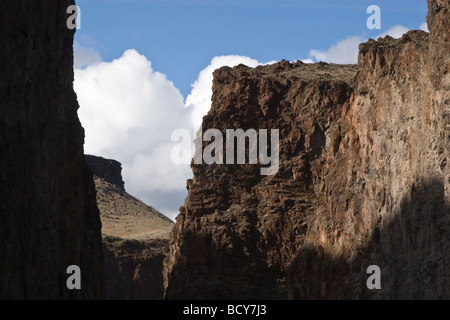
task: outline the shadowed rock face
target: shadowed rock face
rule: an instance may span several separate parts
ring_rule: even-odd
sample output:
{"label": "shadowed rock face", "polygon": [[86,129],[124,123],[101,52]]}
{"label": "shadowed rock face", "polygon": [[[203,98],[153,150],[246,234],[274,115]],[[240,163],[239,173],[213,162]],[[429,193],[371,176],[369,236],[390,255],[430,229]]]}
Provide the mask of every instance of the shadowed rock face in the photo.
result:
{"label": "shadowed rock face", "polygon": [[112,300],[162,300],[164,291],[163,282],[163,263],[169,252],[168,239],[151,239],[143,240],[125,239],[108,236],[104,236],[103,241],[103,249],[105,260],[105,266],[107,290],[106,298]]}
{"label": "shadowed rock face", "polygon": [[[192,165],[194,177],[188,184],[189,193],[171,236],[171,251],[166,270],[166,298],[232,298],[236,299],[271,298],[303,299],[308,298],[450,298],[450,264],[449,229],[450,178],[448,164],[450,118],[448,58],[450,21],[448,1],[429,1],[428,23],[431,35],[415,30],[396,40],[389,37],[361,44],[357,67],[320,64],[310,65],[283,63],[253,69],[242,66],[218,69],[214,75],[212,108],[203,121],[203,129],[280,129],[280,169],[275,176],[261,176],[257,165]],[[381,290],[366,290],[367,270],[368,265],[379,265],[382,275]]]}
{"label": "shadowed rock face", "polygon": [[117,161],[100,157],[90,155],[86,155],[85,157],[88,165],[96,176],[113,185],[120,190],[125,191],[124,181],[122,179],[122,168],[121,164]]}
{"label": "shadowed rock face", "polygon": [[[67,8],[73,1],[58,0],[12,1],[0,1],[0,44],[0,172],[0,299],[58,299],[85,298],[94,299],[104,297],[104,275],[99,214],[95,199],[95,189],[91,173],[85,164],[83,149],[84,133],[77,116],[78,103],[73,88],[73,32],[66,28]],[[81,269],[81,290],[68,290],[66,286],[67,275],[66,270],[69,265],[78,265]]]}
{"label": "shadowed rock face", "polygon": [[[391,220],[378,224],[370,234],[370,238],[361,245],[353,247],[354,255],[335,254],[333,247],[321,245],[310,242],[304,245],[299,252],[288,273],[288,298],[293,299],[433,299],[449,299],[449,272],[447,266],[450,261],[448,252],[449,226],[448,215],[450,208],[445,199],[442,178],[432,178],[425,181],[418,182],[400,202],[400,206],[393,214]],[[366,283],[368,278],[367,269],[370,265],[379,265],[381,272],[381,290],[368,290]]]}

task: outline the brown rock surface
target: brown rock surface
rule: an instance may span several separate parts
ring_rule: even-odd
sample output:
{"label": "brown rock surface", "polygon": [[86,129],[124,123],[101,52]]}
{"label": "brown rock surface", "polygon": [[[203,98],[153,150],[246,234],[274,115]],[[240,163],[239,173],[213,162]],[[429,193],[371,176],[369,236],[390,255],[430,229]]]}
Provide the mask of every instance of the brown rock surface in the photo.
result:
{"label": "brown rock surface", "polygon": [[[449,1],[429,1],[428,23],[431,35],[415,30],[396,40],[389,37],[361,44],[358,66],[342,66],[322,64],[308,65],[285,62],[253,69],[242,66],[218,69],[214,74],[212,110],[203,119],[203,129],[280,129],[280,169],[275,176],[260,176],[258,165],[192,165],[194,177],[188,184],[189,193],[170,238],[171,250],[165,274],[166,298],[213,298],[220,299],[289,298],[294,299],[317,298],[450,298],[450,187],[448,162],[450,125],[449,72]],[[368,290],[366,268],[370,265],[379,265],[382,273],[382,290]]]}
{"label": "brown rock surface", "polygon": [[[95,199],[95,189],[91,173],[85,164],[83,153],[84,133],[77,116],[78,103],[73,88],[73,31],[66,29],[66,8],[75,2],[67,0],[15,1],[5,0],[0,3],[0,129],[0,299],[68,299],[77,298],[94,299],[104,297],[104,277],[99,214]],[[81,269],[81,290],[68,290],[66,284],[67,276],[66,271],[69,265],[78,265]]]}
{"label": "brown rock surface", "polygon": [[[294,298],[381,298],[433,299],[450,297],[449,268],[450,259],[449,234],[450,195],[444,187],[449,178],[445,149],[448,153],[448,119],[449,103],[441,100],[443,81],[437,88],[433,84],[433,78],[441,72],[433,68],[428,37],[423,31],[408,32],[402,39],[385,38],[376,42],[370,41],[360,46],[359,72],[356,78],[355,95],[340,121],[341,131],[341,143],[338,153],[325,152],[323,163],[319,163],[313,179],[317,189],[324,192],[317,192],[317,213],[308,230],[306,248],[301,250],[289,273],[289,297]],[[366,286],[366,270],[369,265],[378,265],[382,272],[382,290],[368,290]]]}
{"label": "brown rock surface", "polygon": [[[172,237],[172,250],[168,266],[167,298],[237,298],[241,299],[264,298],[282,298],[285,294],[285,277],[294,256],[305,240],[309,217],[315,215],[316,200],[310,164],[318,159],[324,148],[336,145],[339,131],[335,124],[352,91],[351,80],[358,70],[355,65],[340,66],[321,63],[312,65],[284,61],[278,64],[252,69],[241,65],[233,69],[225,67],[215,71],[213,86],[213,107],[203,122],[203,129],[216,128],[224,131],[231,128],[280,129],[280,169],[276,176],[262,176],[257,165],[193,165],[194,179],[188,182],[189,193],[184,209],[179,216]],[[326,132],[333,132],[334,136],[330,134],[327,141]]]}
{"label": "brown rock surface", "polygon": [[[116,161],[93,156],[86,156],[93,171],[98,205],[102,222],[103,250],[105,262],[106,284],[106,298],[114,300],[148,300],[163,299],[163,262],[169,251],[168,238],[173,222],[158,211],[130,195],[123,188],[121,169],[121,164]],[[116,184],[112,184],[98,176],[108,177],[110,181],[116,181]]]}

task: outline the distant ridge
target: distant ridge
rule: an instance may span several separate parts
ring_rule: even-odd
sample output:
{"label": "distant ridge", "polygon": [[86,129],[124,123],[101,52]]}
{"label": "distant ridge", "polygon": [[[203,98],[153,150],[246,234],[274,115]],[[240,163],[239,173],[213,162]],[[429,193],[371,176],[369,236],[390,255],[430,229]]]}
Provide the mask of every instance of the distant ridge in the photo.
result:
{"label": "distant ridge", "polygon": [[129,194],[125,191],[124,184],[121,173],[122,168],[120,163],[114,160],[94,156],[90,155],[86,155],[87,162],[94,174],[94,180],[96,188],[97,198],[97,204],[100,210],[100,214],[102,223],[102,234],[108,236],[119,237],[125,239],[147,240],[150,239],[167,239],[173,224],[171,220],[155,209]]}
{"label": "distant ridge", "polygon": [[105,264],[106,284],[106,298],[110,300],[157,300],[163,298],[163,264],[169,251],[168,237],[171,229],[174,224],[171,220],[156,210],[126,192],[121,172],[122,168],[120,163],[114,160],[88,155],[86,155],[87,162],[94,174],[97,204],[100,211],[100,217],[102,222],[103,252]]}

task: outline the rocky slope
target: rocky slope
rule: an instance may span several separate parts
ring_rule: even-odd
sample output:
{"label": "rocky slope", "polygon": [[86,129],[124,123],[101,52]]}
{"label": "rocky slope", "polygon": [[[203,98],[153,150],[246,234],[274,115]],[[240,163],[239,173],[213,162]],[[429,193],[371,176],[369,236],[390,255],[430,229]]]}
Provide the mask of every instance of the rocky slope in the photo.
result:
{"label": "rocky slope", "polygon": [[[220,299],[289,298],[294,299],[319,298],[450,298],[450,246],[450,177],[447,162],[450,147],[449,50],[450,15],[448,1],[430,1],[427,21],[431,34],[413,30],[398,40],[387,37],[376,41],[370,40],[360,46],[358,66],[342,66],[323,64],[308,65],[285,62],[253,69],[242,66],[218,69],[214,75],[212,108],[203,121],[203,129],[216,128],[225,133],[225,129],[280,129],[280,169],[275,176],[261,176],[257,165],[191,165],[195,176],[188,184],[189,193],[170,238],[171,250],[165,273],[166,298],[213,298]],[[368,290],[366,269],[370,265],[379,265],[382,275],[382,290]]]}
{"label": "rocky slope", "polygon": [[128,194],[125,190],[121,172],[121,164],[116,161],[88,155],[87,161],[94,174],[95,187],[102,225],[103,243],[103,250],[105,262],[106,284],[106,298],[116,300],[139,299],[146,300],[163,299],[163,262],[169,251],[168,240],[169,232],[173,226],[173,222],[153,208]]}
{"label": "rocky slope", "polygon": [[[91,173],[85,164],[83,149],[84,132],[77,117],[78,104],[73,88],[73,32],[66,27],[66,8],[74,2],[66,0],[31,1],[0,1],[0,44],[0,170],[0,299],[60,299],[83,298],[95,299],[104,297],[104,277],[99,214],[95,200],[95,189]],[[69,276],[66,272],[69,265],[78,265],[81,269],[81,290],[67,290],[66,281]]]}
{"label": "rocky slope", "polygon": [[151,239],[168,239],[169,234],[173,224],[171,220],[156,210],[122,190],[100,178],[98,176],[94,176],[95,185],[97,193],[97,203],[100,210],[102,225],[102,233],[111,236],[140,240]]}

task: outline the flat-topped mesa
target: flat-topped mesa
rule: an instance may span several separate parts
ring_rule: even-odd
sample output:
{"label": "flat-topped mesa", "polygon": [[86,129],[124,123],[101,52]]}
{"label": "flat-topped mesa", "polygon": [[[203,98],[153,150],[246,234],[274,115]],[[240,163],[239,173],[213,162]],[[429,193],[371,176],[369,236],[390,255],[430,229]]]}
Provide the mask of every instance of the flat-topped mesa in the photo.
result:
{"label": "flat-topped mesa", "polygon": [[102,233],[107,236],[118,237],[125,239],[145,240],[154,239],[167,239],[173,223],[170,219],[155,209],[129,194],[124,189],[124,184],[121,173],[122,169],[119,161],[90,155],[86,155],[87,162],[94,174],[94,179],[96,191],[97,204],[100,211],[100,215],[102,223]]}
{"label": "flat-topped mesa", "polygon": [[110,183],[115,186],[119,189],[125,192],[124,182],[122,178],[122,168],[121,163],[115,160],[107,159],[101,157],[90,155],[85,155],[86,160],[88,165],[91,169],[93,171],[94,175]]}
{"label": "flat-topped mesa", "polygon": [[97,202],[102,223],[103,248],[106,278],[106,298],[113,300],[146,300],[163,299],[163,262],[169,250],[168,237],[173,224],[171,220],[153,208],[127,193],[124,189],[121,164],[114,160],[88,155],[86,160],[94,175]]}
{"label": "flat-topped mesa", "polygon": [[[450,147],[449,58],[449,2],[430,0],[428,20],[430,34],[413,30],[399,39],[385,38],[378,41],[371,40],[361,45],[358,66],[346,66],[281,62],[273,65],[250,68],[241,65],[234,68],[223,67],[214,72],[212,107],[203,120],[203,132],[214,127],[223,133],[228,129],[279,129],[279,171],[273,176],[260,176],[259,165],[220,165],[192,164],[194,176],[188,183],[188,195],[171,235],[170,255],[165,272],[165,298],[253,299],[270,298],[370,298],[450,298],[450,243],[448,239],[450,203],[450,180],[448,160]],[[382,274],[382,290],[369,290],[366,283],[370,264],[379,266]]]}

